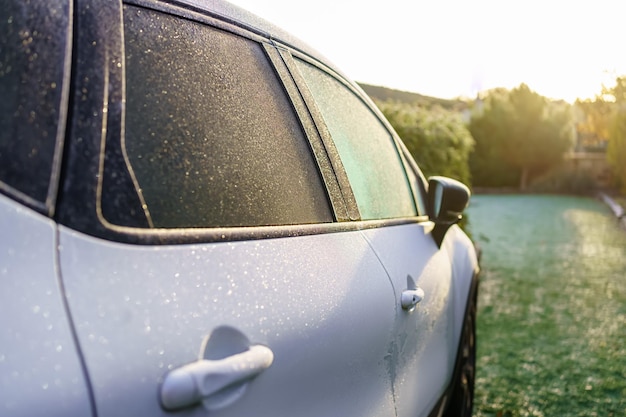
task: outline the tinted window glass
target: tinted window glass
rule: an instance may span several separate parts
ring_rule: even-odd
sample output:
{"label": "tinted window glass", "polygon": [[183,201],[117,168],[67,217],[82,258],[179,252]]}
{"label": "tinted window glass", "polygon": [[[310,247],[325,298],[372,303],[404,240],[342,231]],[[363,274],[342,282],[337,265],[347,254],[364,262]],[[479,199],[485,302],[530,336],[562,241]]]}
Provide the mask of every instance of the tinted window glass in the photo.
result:
{"label": "tinted window glass", "polygon": [[126,90],[127,96],[125,145],[130,165],[145,200],[146,212],[154,227],[211,227],[272,225],[327,222],[333,221],[327,196],[306,139],[283,89],[260,44],[201,24],[152,11],[127,7],[125,11]]}
{"label": "tinted window glass", "polygon": [[416,212],[409,185],[397,150],[390,134],[380,121],[358,97],[335,78],[309,64],[302,61],[297,62],[321,112],[337,148],[351,184],[362,219],[379,219],[410,216],[415,216]]}
{"label": "tinted window glass", "polygon": [[11,1],[3,2],[0,26],[0,188],[15,190],[22,194],[35,206],[43,207],[47,199],[53,169],[61,109],[64,74],[69,27],[69,2],[57,1],[33,1],[27,2]]}

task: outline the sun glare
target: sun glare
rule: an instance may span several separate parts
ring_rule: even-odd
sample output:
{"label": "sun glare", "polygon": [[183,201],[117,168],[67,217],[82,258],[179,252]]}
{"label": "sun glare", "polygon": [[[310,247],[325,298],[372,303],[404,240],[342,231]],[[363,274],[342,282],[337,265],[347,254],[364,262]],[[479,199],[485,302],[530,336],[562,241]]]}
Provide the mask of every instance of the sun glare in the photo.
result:
{"label": "sun glare", "polygon": [[579,98],[591,98],[601,93],[602,85],[611,85],[617,76],[626,74],[626,56],[621,51],[623,36],[621,14],[616,0],[598,0],[592,3],[578,2],[529,0],[522,2],[443,0],[435,2],[409,2],[398,0],[368,3],[340,0],[323,0],[296,8],[290,3],[279,0],[232,0],[238,4],[283,27],[313,46],[335,63],[349,76],[360,82],[379,85],[444,98],[475,97],[477,92],[499,87],[512,88],[524,83],[540,94],[550,98],[572,102]]}

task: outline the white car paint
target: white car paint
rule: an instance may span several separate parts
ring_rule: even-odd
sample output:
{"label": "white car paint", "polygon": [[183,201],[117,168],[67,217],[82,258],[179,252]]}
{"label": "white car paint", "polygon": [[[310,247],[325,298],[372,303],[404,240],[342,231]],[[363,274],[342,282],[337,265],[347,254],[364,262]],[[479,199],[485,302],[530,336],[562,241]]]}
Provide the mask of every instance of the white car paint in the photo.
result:
{"label": "white car paint", "polygon": [[62,290],[57,275],[56,226],[50,219],[0,194],[0,313],[2,328],[0,332],[0,415],[9,417],[45,415],[50,416],[91,415],[89,394],[65,309]]}
{"label": "white car paint", "polygon": [[239,401],[213,415],[332,416],[391,416],[394,408],[388,364],[384,359],[389,348],[390,333],[394,327],[396,299],[384,269],[360,232],[337,233],[267,240],[151,247],[120,244],[89,237],[62,227],[60,235],[60,266],[71,312],[90,374],[100,417],[117,416],[121,407],[130,415],[167,415],[156,400],[157,388],[167,372],[197,360],[204,339],[218,326],[232,326],[247,336],[252,343],[266,345],[274,352],[274,363],[258,377]]}
{"label": "white car paint", "polygon": [[[455,248],[457,253],[451,253],[449,244],[439,249],[430,235],[433,225],[430,221],[421,223],[373,229],[362,231],[386,268],[391,280],[396,298],[396,317],[390,360],[393,371],[393,385],[398,417],[407,417],[427,414],[434,406],[450,382],[454,369],[456,355],[463,322],[463,315],[473,271],[461,263],[474,251],[471,242],[463,240]],[[399,301],[402,293],[407,287],[408,276],[424,291],[424,297],[412,312],[402,309]],[[464,300],[456,298],[465,293]]]}

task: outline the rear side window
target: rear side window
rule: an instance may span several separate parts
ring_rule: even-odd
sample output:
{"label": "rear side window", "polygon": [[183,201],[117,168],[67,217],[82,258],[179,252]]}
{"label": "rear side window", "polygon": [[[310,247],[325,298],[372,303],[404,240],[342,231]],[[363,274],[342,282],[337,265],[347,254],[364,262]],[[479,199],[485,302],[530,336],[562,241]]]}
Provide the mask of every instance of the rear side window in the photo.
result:
{"label": "rear side window", "polygon": [[126,66],[126,113],[124,145],[129,169],[143,200],[148,227],[167,228],[253,226],[332,222],[333,218],[325,189],[301,126],[279,80],[259,43],[199,23],[144,9],[126,6],[124,18]]}
{"label": "rear side window", "polygon": [[60,148],[56,139],[62,137],[64,124],[65,72],[69,62],[67,51],[70,31],[69,2],[60,0],[52,1],[38,0],[29,2],[15,1],[3,2],[0,24],[0,188],[39,209],[50,211],[53,203],[55,160]]}
{"label": "rear side window", "polygon": [[352,187],[362,219],[366,220],[416,216],[416,210],[411,191],[398,151],[389,132],[372,112],[353,92],[332,76],[301,60],[296,60],[334,141]]}

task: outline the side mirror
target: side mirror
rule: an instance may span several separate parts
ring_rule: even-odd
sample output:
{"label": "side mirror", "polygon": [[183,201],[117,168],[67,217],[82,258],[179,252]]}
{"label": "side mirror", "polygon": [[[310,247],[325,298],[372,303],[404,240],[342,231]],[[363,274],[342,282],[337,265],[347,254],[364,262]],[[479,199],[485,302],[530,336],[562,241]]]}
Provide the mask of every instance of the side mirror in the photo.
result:
{"label": "side mirror", "polygon": [[445,177],[437,176],[429,177],[429,184],[427,208],[430,220],[434,222],[435,226],[432,235],[440,248],[445,235],[449,228],[461,220],[463,211],[467,207],[471,193],[465,185],[458,181]]}

